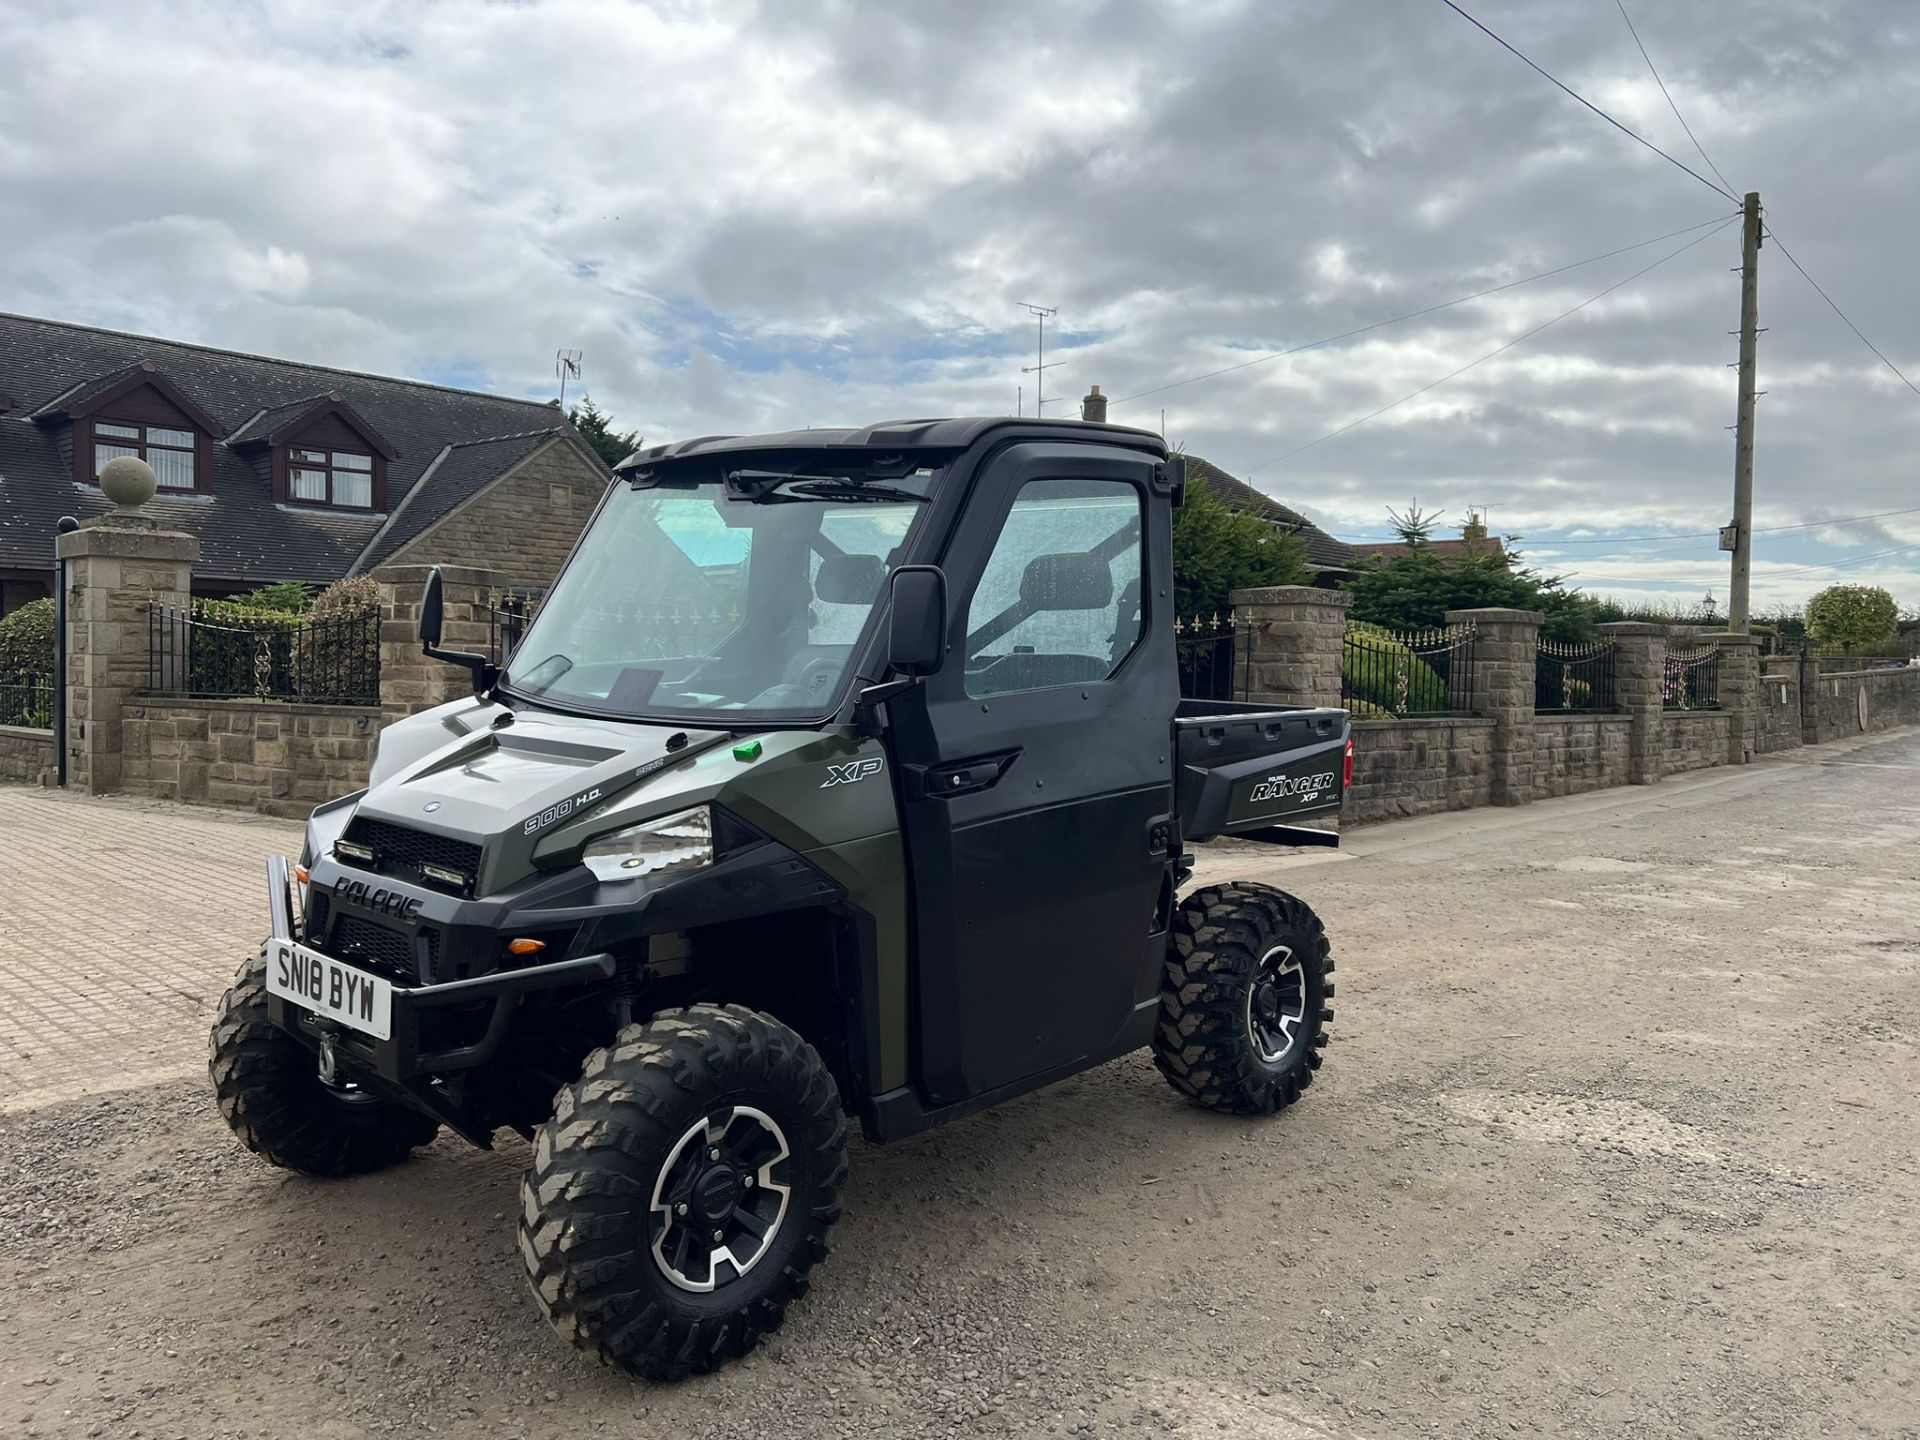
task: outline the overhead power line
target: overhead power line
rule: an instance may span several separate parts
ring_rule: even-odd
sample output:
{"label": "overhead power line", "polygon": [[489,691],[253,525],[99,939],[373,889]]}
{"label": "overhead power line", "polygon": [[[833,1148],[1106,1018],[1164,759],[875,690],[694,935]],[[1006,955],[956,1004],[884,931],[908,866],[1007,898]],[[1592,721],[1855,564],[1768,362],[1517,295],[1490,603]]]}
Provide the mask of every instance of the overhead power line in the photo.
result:
{"label": "overhead power line", "polygon": [[1646,48],[1622,0],[1615,1],[1635,43],[1676,119],[1702,159],[1729,194],[1735,189],[1704,149],[1684,117]]}
{"label": "overhead power line", "polygon": [[1920,396],[1920,388],[1869,339],[1791,253],[1770,224],[1766,232],[1784,256],[1855,335],[1910,391]]}
{"label": "overhead power line", "polygon": [[1590,265],[1722,223],[1724,216],[1702,222],[1551,269],[1319,339],[1263,354],[1244,361],[1162,384],[1112,400],[1110,404],[1119,405],[1321,347],[1441,311]]}
{"label": "overhead power line", "polygon": [[1823,564],[1803,566],[1783,571],[1772,572],[1767,578],[1776,578],[1791,575],[1848,568],[1853,566],[1913,553],[1920,552],[1920,544],[1912,544]]}
{"label": "overhead power line", "polygon": [[1573,99],[1628,136],[1708,188],[1738,204],[1738,198],[1731,190],[1706,178],[1669,153],[1645,138],[1571,88],[1469,13],[1453,0],[1441,0],[1444,4]]}
{"label": "overhead power line", "polygon": [[[1842,570],[1851,567],[1920,552],[1920,543],[1825,563],[1791,568],[1782,570],[1760,572],[1759,578],[1767,581],[1805,574]],[[1560,579],[1596,579],[1595,573],[1575,570],[1560,573]],[[1683,563],[1678,556],[1672,558],[1677,563]]]}
{"label": "overhead power line", "polygon": [[1277,464],[1358,427],[1448,382],[1507,351],[1635,281],[1735,223],[1732,218],[1720,222],[1717,226],[1566,310],[1510,339],[1503,344],[1431,382],[1395,400],[1291,450],[1246,468],[1246,474]]}

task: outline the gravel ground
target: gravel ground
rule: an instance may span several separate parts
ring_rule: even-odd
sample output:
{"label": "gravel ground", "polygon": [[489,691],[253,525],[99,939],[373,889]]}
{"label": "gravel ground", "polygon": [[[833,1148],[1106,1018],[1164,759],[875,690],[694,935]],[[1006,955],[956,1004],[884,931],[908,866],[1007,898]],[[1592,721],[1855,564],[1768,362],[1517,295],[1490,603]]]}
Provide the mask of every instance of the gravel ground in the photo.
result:
{"label": "gravel ground", "polygon": [[522,1290],[510,1219],[524,1145],[484,1155],[444,1139],[398,1172],[339,1184],[303,1180],[260,1166],[226,1135],[199,1076],[0,1116],[0,1433],[132,1437],[629,1434],[750,1436],[1920,1436],[1920,1124],[1920,736],[1911,733],[1631,791],[1366,829],[1340,854],[1280,865],[1250,848],[1209,853],[1203,875],[1268,874],[1321,909],[1340,957],[1337,1037],[1319,1085],[1290,1113],[1254,1124],[1186,1108],[1139,1056],[896,1148],[857,1147],[835,1254],[775,1340],[741,1366],[674,1387],[648,1388],[578,1358],[540,1324]]}

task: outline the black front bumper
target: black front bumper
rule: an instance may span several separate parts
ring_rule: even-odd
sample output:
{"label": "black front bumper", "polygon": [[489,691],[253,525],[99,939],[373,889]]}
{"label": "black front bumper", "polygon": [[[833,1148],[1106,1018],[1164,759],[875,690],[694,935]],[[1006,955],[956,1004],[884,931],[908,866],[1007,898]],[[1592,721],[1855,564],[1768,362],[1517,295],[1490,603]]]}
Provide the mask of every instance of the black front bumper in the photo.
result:
{"label": "black front bumper", "polygon": [[[775,842],[762,840],[662,886],[598,882],[582,867],[536,875],[498,896],[473,899],[367,874],[325,857],[312,862],[308,913],[296,923],[287,861],[275,856],[267,867],[273,935],[300,941],[349,966],[377,975],[394,986],[391,1038],[381,1041],[270,995],[269,1019],[316,1050],[328,1036],[337,1057],[354,1069],[402,1087],[416,1088],[424,1078],[485,1065],[498,1054],[526,997],[544,991],[591,988],[613,980],[622,967],[643,964],[648,937],[730,918],[800,908],[845,898],[837,884]],[[505,953],[506,941],[513,936],[542,937],[557,960],[524,967]],[[342,927],[350,921],[357,936],[377,932],[386,941],[382,950],[358,949]]]}
{"label": "black front bumper", "polygon": [[[391,1035],[385,1040],[340,1025],[270,993],[268,1000],[269,1021],[317,1049],[330,1037],[336,1056],[356,1070],[400,1086],[422,1077],[472,1068],[493,1059],[507,1036],[523,996],[536,992],[610,980],[617,968],[614,956],[603,953],[438,985],[393,989]],[[427,1036],[437,1012],[458,1011],[459,1029],[468,1038],[436,1047]]]}
{"label": "black front bumper", "polygon": [[[330,1042],[335,1056],[356,1071],[404,1088],[421,1077],[471,1068],[492,1060],[505,1040],[523,996],[541,991],[587,985],[611,979],[618,967],[614,956],[603,952],[440,983],[408,984],[406,976],[390,972],[380,976],[393,985],[390,1036],[384,1040],[342,1025],[269,992],[267,1003],[269,1021],[317,1051]],[[305,939],[306,923],[294,924],[291,882],[285,857],[273,856],[267,866],[270,920],[275,938]],[[342,963],[355,964],[358,957],[340,955]],[[453,1025],[435,1024],[444,1015]],[[446,1044],[449,1033],[461,1038]]]}

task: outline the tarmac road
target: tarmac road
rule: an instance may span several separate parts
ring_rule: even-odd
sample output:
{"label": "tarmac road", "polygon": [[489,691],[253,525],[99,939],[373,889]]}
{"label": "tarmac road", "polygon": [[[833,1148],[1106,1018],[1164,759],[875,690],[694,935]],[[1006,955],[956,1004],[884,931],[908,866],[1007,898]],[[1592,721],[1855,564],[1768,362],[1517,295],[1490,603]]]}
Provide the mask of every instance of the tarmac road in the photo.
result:
{"label": "tarmac road", "polygon": [[[1339,853],[1277,863],[1252,847],[1210,851],[1202,876],[1268,878],[1304,895],[1326,918],[1339,962],[1336,1043],[1303,1104],[1269,1122],[1234,1121],[1187,1108],[1139,1056],[897,1148],[857,1147],[835,1254],[775,1340],[743,1365],[672,1388],[651,1388],[597,1368],[544,1329],[523,1292],[510,1222],[524,1145],[484,1155],[444,1139],[400,1171],[341,1184],[305,1181],[259,1165],[227,1135],[193,1066],[204,1015],[158,1011],[192,1046],[133,1036],[138,1087],[76,1098],[74,1052],[52,1043],[55,1081],[19,1046],[5,1054],[17,1103],[0,1122],[0,1433],[55,1436],[862,1436],[1920,1436],[1920,734],[1908,732],[1629,791],[1368,828]],[[232,867],[234,892],[254,889],[264,827],[208,812],[60,800],[0,789],[1,866],[25,806],[40,825],[109,823],[140,854],[144,828],[197,826],[193,864]],[[140,875],[103,873],[85,895],[99,926],[154,944]],[[17,871],[2,877],[0,944],[58,955],[58,932],[21,933],[30,896]],[[249,911],[202,961],[222,978],[259,929]],[[89,1073],[116,1073],[109,1045]]]}

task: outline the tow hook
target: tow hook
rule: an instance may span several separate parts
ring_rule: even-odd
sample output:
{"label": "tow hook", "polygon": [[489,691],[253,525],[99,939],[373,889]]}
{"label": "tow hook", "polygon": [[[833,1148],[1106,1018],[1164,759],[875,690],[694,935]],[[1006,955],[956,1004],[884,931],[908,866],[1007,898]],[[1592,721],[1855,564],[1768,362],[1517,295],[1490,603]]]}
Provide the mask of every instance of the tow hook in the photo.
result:
{"label": "tow hook", "polygon": [[339,1074],[335,1035],[331,1033],[323,1033],[320,1038],[317,1067],[318,1078],[325,1085],[332,1088],[341,1088],[341,1082]]}

